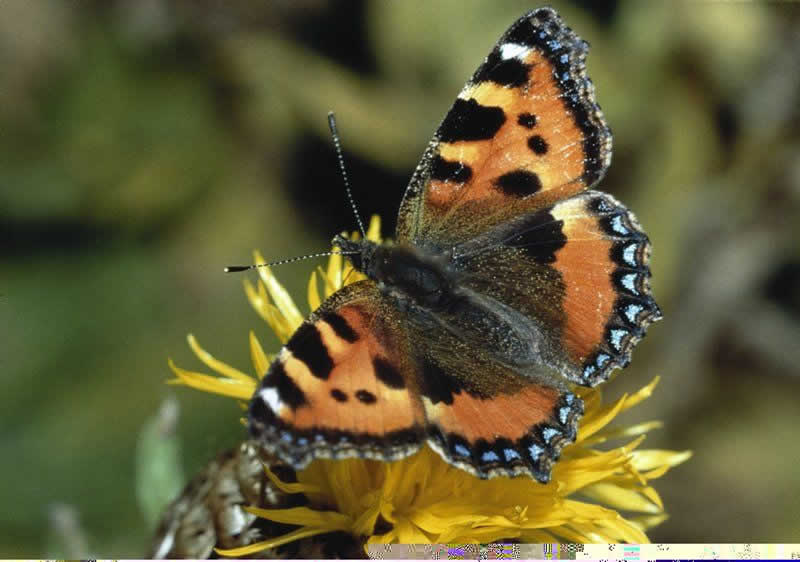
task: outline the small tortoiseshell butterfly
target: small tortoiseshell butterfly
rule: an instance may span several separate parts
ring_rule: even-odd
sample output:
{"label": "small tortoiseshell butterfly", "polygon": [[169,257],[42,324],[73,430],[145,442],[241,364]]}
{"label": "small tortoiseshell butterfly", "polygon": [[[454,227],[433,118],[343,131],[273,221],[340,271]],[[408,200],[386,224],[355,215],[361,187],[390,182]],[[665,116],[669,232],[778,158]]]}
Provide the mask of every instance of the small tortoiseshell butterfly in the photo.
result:
{"label": "small tortoiseshell butterfly", "polygon": [[437,130],[412,177],[400,207],[395,242],[379,244],[336,237],[334,242],[368,278],[339,290],[311,314],[281,350],[254,394],[249,409],[249,431],[268,450],[299,470],[316,457],[341,458],[357,456],[388,461],[406,457],[427,443],[448,462],[480,477],[528,475],[546,483],[563,446],[574,441],[584,404],[569,388],[570,383],[592,387],[606,380],[614,368],[627,366],[633,348],[660,312],[649,290],[649,241],[632,213],[608,194],[588,189],[602,178],[611,161],[611,134],[594,99],[594,87],[585,72],[586,43],[567,27],[553,9],[543,8],[524,15],[510,27],[466,85]]}

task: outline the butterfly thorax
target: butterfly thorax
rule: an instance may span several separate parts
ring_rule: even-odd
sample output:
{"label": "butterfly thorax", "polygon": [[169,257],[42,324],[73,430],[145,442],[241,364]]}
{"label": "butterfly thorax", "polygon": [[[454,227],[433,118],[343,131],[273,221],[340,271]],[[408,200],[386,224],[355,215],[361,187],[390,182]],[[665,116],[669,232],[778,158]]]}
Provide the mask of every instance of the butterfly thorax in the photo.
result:
{"label": "butterfly thorax", "polygon": [[490,344],[489,354],[505,365],[521,368],[528,374],[530,366],[545,363],[551,364],[554,358],[542,356],[543,339],[540,329],[534,321],[494,298],[480,294],[470,288],[448,254],[414,247],[389,243],[379,244],[366,240],[353,242],[336,236],[333,243],[348,254],[354,267],[376,283],[383,294],[390,298],[398,309],[408,311],[407,319],[427,334],[435,327],[442,328],[461,342]]}
{"label": "butterfly thorax", "polygon": [[446,257],[424,252],[415,247],[387,243],[379,244],[368,240],[352,241],[337,236],[333,243],[345,252],[352,252],[348,257],[355,268],[377,283],[383,293],[434,312],[446,309],[456,298],[455,289],[455,273],[449,270]]}

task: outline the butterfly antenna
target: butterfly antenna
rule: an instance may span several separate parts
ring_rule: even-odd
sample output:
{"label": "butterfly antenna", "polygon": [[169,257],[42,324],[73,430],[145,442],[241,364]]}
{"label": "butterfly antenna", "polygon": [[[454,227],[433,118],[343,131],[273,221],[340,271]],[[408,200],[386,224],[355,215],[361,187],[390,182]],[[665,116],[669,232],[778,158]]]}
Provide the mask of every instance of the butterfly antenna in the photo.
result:
{"label": "butterfly antenna", "polygon": [[[334,113],[332,111],[328,113],[328,121],[334,144],[335,149],[345,188],[348,199],[357,221],[362,236],[366,239],[366,230],[359,214],[353,198],[345,165],[339,136]],[[238,265],[228,266],[223,269],[227,273],[240,272],[257,268],[281,265],[303,260],[334,255],[351,255],[359,253],[358,251],[331,251],[300,256],[266,263],[246,265]]]}
{"label": "butterfly antenna", "polygon": [[332,111],[328,113],[328,121],[334,144],[340,169],[343,179],[347,196],[352,209],[354,213],[363,238],[366,238],[366,232],[353,198],[346,170],[342,150],[334,113]]}
{"label": "butterfly antenna", "polygon": [[229,273],[239,272],[262,267],[267,267],[276,266],[303,260],[334,255],[350,255],[358,253],[357,251],[330,251],[328,252],[324,252],[300,256],[266,263],[246,265],[240,265],[228,266],[224,268],[224,272]]}

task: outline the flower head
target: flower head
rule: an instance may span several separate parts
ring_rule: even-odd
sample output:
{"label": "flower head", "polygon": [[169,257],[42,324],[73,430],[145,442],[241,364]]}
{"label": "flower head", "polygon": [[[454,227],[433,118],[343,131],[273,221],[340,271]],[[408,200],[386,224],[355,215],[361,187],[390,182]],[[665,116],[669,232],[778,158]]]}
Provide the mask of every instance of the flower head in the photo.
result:
{"label": "flower head", "polygon": [[[389,463],[364,459],[316,460],[297,474],[297,483],[283,483],[267,468],[268,476],[283,492],[304,494],[309,505],[284,509],[247,508],[252,513],[276,522],[297,525],[296,531],[235,550],[219,551],[228,556],[245,555],[306,537],[342,530],[369,543],[487,543],[510,539],[534,543],[549,542],[649,542],[644,531],[666,519],[662,501],[650,483],[690,457],[692,453],[640,448],[647,432],[661,426],[657,420],[623,428],[609,425],[616,416],[650,397],[658,378],[637,392],[606,404],[599,389],[576,389],[586,407],[575,442],[564,448],[547,485],[525,477],[482,480],[450,465],[427,446],[409,458]],[[259,379],[268,369],[271,360],[251,331],[250,348],[255,377],[213,358],[190,334],[188,343],[203,363],[218,375],[191,372],[170,364],[177,377],[173,382],[243,400],[250,400]],[[268,268],[260,268],[257,286],[245,280],[245,291],[252,306],[284,343],[304,320],[296,304]],[[342,286],[364,278],[338,255],[332,255],[325,271],[320,268],[309,277],[307,300],[312,310]],[[379,242],[380,221],[374,216],[366,237]],[[602,449],[597,447],[619,439],[623,445]],[[256,251],[256,263],[264,260]]]}

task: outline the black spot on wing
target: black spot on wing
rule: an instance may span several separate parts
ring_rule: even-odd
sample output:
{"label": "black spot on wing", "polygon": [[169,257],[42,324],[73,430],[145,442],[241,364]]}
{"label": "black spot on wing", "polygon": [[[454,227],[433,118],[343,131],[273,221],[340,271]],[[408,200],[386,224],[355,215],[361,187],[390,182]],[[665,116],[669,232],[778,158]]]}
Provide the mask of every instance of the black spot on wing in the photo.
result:
{"label": "black spot on wing", "polygon": [[459,394],[464,391],[474,397],[485,398],[484,394],[467,388],[463,383],[456,378],[448,374],[437,364],[427,358],[422,358],[421,363],[422,373],[421,377],[422,383],[421,394],[426,397],[434,404],[443,403],[446,405],[451,405],[454,399],[454,395]]}
{"label": "black spot on wing", "polygon": [[453,402],[453,395],[461,392],[462,388],[458,380],[454,379],[445,373],[436,363],[424,358],[422,361],[422,380],[424,384],[422,391],[422,395],[428,398],[433,404],[442,403],[450,406]]}
{"label": "black spot on wing", "polygon": [[375,357],[373,360],[373,365],[377,379],[386,386],[393,389],[400,389],[405,388],[405,381],[400,372],[388,361],[380,357]]}
{"label": "black spot on wing", "polygon": [[532,47],[536,45],[534,34],[534,27],[526,15],[524,16],[514,24],[512,26],[501,39],[499,43],[513,43]]}
{"label": "black spot on wing", "polygon": [[465,100],[458,98],[437,131],[440,141],[447,142],[484,140],[492,139],[505,122],[506,118],[504,111],[500,107],[484,106],[473,99]]}
{"label": "black spot on wing", "polygon": [[248,427],[250,432],[253,437],[260,438],[263,434],[265,427],[269,427],[278,417],[264,401],[257,397],[251,401],[248,412]]}
{"label": "black spot on wing", "polygon": [[[280,400],[294,410],[306,404],[307,400],[304,393],[288,375],[285,370],[283,363],[278,361],[273,364],[262,383],[262,387],[267,388],[275,388]],[[263,404],[263,400],[257,399],[253,401],[254,407],[258,402]]]}
{"label": "black spot on wing", "polygon": [[431,173],[431,179],[442,181],[450,181],[458,183],[465,183],[472,177],[472,170],[468,165],[458,162],[447,161],[437,154],[432,162]]}
{"label": "black spot on wing", "polygon": [[536,261],[543,264],[548,264],[556,261],[556,252],[566,244],[567,239],[563,232],[563,221],[555,219],[551,213],[542,211],[526,217],[524,221],[515,226],[516,233],[506,243],[507,247],[519,248]]}
{"label": "black spot on wing", "polygon": [[520,113],[516,122],[520,125],[528,129],[532,129],[536,125],[537,121],[536,115],[529,113]]}
{"label": "black spot on wing", "polygon": [[585,70],[585,60],[589,45],[569,28],[552,8],[541,8],[523,16],[502,36],[498,44],[513,43],[533,48],[539,51],[552,66],[552,74],[561,93],[561,98],[583,134],[584,168],[582,179],[589,187],[597,182],[603,175],[610,162],[611,144],[611,133],[594,98],[594,88]]}
{"label": "black spot on wing", "polygon": [[495,187],[507,195],[521,197],[533,194],[541,189],[541,182],[537,174],[526,170],[518,170],[501,175],[494,180]]}
{"label": "black spot on wing", "polygon": [[248,413],[248,417],[264,422],[273,420],[275,417],[275,413],[264,401],[259,398],[255,398],[250,404],[250,410]]}
{"label": "black spot on wing", "polygon": [[342,316],[336,313],[331,313],[324,316],[323,320],[330,325],[338,337],[350,343],[352,343],[358,340],[359,336]]}
{"label": "black spot on wing", "polygon": [[332,389],[330,393],[333,398],[337,401],[343,403],[347,401],[348,399],[347,395],[342,391],[339,389]]}
{"label": "black spot on wing", "polygon": [[549,148],[547,142],[539,135],[534,135],[528,139],[528,146],[534,153],[538,155],[542,155],[546,154]]}
{"label": "black spot on wing", "polygon": [[312,323],[303,323],[286,344],[287,349],[291,352],[294,357],[306,364],[312,374],[316,377],[324,380],[328,378],[333,368],[333,362],[323,341],[319,330]]}
{"label": "black spot on wing", "polygon": [[501,59],[499,48],[495,48],[484,63],[480,66],[473,76],[471,81],[476,84],[480,82],[490,81],[502,86],[513,87],[518,87],[527,84],[529,77],[530,65],[524,63],[517,58]]}
{"label": "black spot on wing", "polygon": [[358,400],[364,404],[368,405],[373,404],[378,400],[375,395],[368,391],[363,389],[359,389],[361,390],[356,391],[355,395]]}

